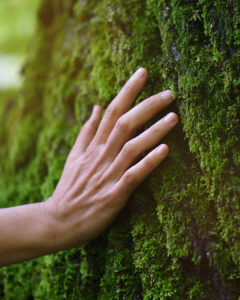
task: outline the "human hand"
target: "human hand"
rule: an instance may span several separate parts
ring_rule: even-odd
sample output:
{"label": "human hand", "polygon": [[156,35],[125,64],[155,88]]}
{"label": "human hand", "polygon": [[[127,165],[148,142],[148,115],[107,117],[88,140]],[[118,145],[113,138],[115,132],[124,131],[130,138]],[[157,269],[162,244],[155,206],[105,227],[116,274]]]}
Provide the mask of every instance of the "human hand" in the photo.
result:
{"label": "human hand", "polygon": [[103,109],[99,106],[95,106],[90,118],[83,127],[68,157],[60,180],[51,198],[42,203],[42,211],[47,218],[52,229],[51,233],[54,238],[54,251],[71,248],[82,244],[96,237],[108,227],[125,204],[131,193],[164,159],[168,154],[169,150],[167,145],[161,145],[154,149],[149,154],[134,165],[141,153],[152,148],[177,124],[178,120],[176,113],[170,113],[141,134],[131,139],[132,135],[136,130],[173,101],[172,91],[165,91],[150,97],[128,111],[147,80],[147,71],[141,67],[127,82],[108,107],[101,121],[101,117]]}

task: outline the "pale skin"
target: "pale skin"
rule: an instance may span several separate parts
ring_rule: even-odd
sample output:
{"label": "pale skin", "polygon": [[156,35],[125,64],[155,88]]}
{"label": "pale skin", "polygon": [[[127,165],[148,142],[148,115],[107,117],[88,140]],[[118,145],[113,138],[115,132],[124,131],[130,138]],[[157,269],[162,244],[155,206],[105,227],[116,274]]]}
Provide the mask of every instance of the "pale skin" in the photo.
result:
{"label": "pale skin", "polygon": [[[81,245],[95,238],[109,226],[126,203],[131,193],[168,155],[169,149],[167,145],[163,144],[157,146],[163,137],[171,131],[178,121],[177,115],[173,112],[168,114],[138,136],[133,137],[134,132],[167,106],[173,101],[172,91],[168,90],[152,96],[130,109],[137,96],[147,81],[148,73],[144,68],[139,68],[131,77],[107,108],[103,117],[103,107],[95,105],[91,117],[84,125],[66,161],[62,175],[52,197],[43,202],[8,208],[0,209],[0,266],[8,265]],[[137,161],[141,153],[147,150],[151,150],[145,157]]]}

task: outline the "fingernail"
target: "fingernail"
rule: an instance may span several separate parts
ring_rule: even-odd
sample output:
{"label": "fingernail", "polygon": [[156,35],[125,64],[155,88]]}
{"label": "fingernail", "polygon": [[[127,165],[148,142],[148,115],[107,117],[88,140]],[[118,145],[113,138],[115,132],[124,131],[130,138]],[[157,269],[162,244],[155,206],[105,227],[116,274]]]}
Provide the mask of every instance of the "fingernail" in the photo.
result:
{"label": "fingernail", "polygon": [[158,148],[157,152],[163,155],[164,153],[165,155],[168,151],[168,149],[167,145],[163,144],[161,144]]}
{"label": "fingernail", "polygon": [[170,113],[164,117],[164,121],[168,123],[169,124],[175,124],[177,121],[177,116],[176,114],[171,112],[172,113]]}
{"label": "fingernail", "polygon": [[145,76],[146,72],[146,70],[144,68],[140,68],[135,72],[134,77],[139,77],[140,78]]}
{"label": "fingernail", "polygon": [[161,91],[161,96],[163,100],[170,102],[174,99],[173,96],[172,91],[171,90],[167,90],[162,92]]}

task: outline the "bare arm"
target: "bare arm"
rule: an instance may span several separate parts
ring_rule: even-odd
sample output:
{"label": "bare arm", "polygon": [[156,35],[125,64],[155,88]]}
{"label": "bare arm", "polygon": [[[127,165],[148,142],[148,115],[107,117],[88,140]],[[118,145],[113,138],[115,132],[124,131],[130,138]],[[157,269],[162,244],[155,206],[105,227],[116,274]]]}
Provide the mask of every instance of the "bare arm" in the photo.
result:
{"label": "bare arm", "polygon": [[54,251],[51,233],[54,228],[49,228],[50,224],[41,211],[41,203],[36,203],[34,204],[29,204],[10,208],[0,209],[0,266],[16,263],[22,261],[54,252]]}
{"label": "bare arm", "polygon": [[168,154],[169,150],[167,145],[161,145],[154,149],[139,162],[135,163],[141,153],[154,147],[177,123],[178,119],[176,113],[171,113],[156,123],[137,137],[131,138],[135,131],[174,100],[170,91],[165,91],[150,97],[129,110],[135,99],[147,81],[147,71],[141,68],[131,77],[108,107],[102,120],[102,110],[101,106],[95,106],[92,115],[82,129],[68,157],[60,180],[52,196],[47,200],[43,202],[0,210],[0,265],[10,264],[81,245],[98,236],[102,231],[108,227],[125,204],[131,193],[150,173],[154,169],[161,163]]}

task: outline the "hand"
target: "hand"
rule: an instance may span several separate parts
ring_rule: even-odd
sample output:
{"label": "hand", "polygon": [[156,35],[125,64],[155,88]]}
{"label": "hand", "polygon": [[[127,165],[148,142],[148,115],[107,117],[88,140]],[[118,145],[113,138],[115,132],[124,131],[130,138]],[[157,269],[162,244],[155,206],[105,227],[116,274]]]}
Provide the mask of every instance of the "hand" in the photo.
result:
{"label": "hand", "polygon": [[131,193],[150,173],[154,169],[162,162],[169,152],[168,146],[163,144],[154,149],[145,157],[134,165],[141,153],[152,148],[177,124],[178,120],[176,113],[170,113],[151,127],[136,137],[130,139],[136,130],[173,101],[172,93],[168,90],[152,96],[128,111],[147,80],[147,71],[141,67],[127,82],[119,93],[108,107],[101,121],[102,110],[101,106],[95,106],[92,115],[83,127],[68,157],[60,180],[51,198],[42,203],[42,210],[50,222],[55,243],[55,251],[74,247],[84,243],[98,236],[114,219],[125,204]]}

